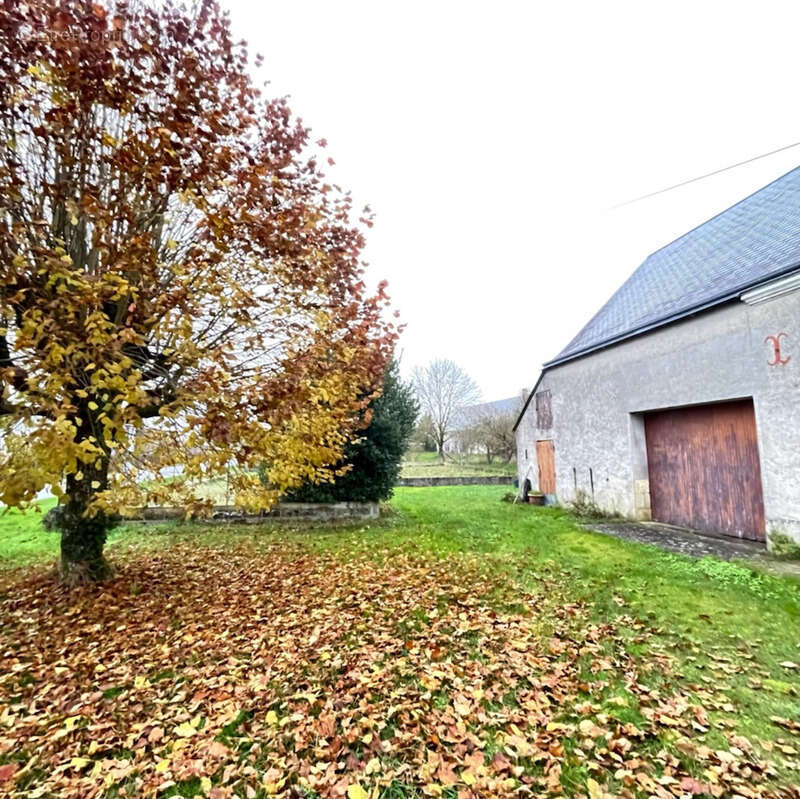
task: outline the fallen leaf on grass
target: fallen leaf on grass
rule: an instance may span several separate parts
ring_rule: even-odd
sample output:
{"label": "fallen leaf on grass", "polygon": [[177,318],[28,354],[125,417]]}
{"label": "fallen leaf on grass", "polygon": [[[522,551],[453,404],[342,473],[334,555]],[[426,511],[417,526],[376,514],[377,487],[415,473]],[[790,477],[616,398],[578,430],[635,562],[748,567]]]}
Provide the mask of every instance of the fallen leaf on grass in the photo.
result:
{"label": "fallen leaf on grass", "polygon": [[792,719],[785,718],[774,716],[770,717],[770,719],[773,723],[795,733],[800,733],[800,723]]}
{"label": "fallen leaf on grass", "polygon": [[17,763],[7,763],[9,764],[0,765],[0,783],[8,781],[12,779],[17,771],[19,767]]}
{"label": "fallen leaf on grass", "polygon": [[193,736],[197,734],[197,729],[188,722],[185,722],[175,727],[174,732],[178,737],[187,738]]}
{"label": "fallen leaf on grass", "polygon": [[589,778],[587,781],[587,787],[589,799],[604,799],[604,791],[596,780]]}
{"label": "fallen leaf on grass", "polygon": [[679,786],[682,790],[693,795],[698,795],[710,793],[710,787],[706,784],[699,781],[691,777],[685,777],[680,780]]}

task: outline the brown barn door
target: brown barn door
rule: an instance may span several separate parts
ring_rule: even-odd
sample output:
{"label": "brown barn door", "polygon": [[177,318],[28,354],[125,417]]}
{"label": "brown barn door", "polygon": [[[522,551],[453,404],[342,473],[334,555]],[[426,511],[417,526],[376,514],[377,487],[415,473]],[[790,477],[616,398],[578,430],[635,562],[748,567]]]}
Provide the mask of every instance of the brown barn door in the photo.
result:
{"label": "brown barn door", "polygon": [[546,494],[555,494],[556,490],[554,456],[554,445],[552,440],[541,440],[536,442],[536,449],[538,468],[538,488],[541,493]]}
{"label": "brown barn door", "polygon": [[645,422],[652,518],[656,520],[697,529],[757,540],[765,540],[765,522],[756,426],[752,400],[739,401],[656,412],[645,415]]}

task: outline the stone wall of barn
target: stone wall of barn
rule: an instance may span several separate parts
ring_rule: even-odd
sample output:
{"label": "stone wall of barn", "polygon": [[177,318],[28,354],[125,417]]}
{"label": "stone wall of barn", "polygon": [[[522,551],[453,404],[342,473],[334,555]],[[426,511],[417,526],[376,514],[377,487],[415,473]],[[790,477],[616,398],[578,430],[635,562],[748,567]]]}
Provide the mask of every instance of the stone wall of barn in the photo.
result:
{"label": "stone wall of barn", "polygon": [[[534,396],[517,430],[519,485],[528,477],[534,489],[538,487],[536,440],[554,440],[557,496],[559,503],[573,502],[580,492],[604,509],[642,520],[649,518],[649,491],[643,413],[657,409],[753,397],[758,437],[767,533],[783,533],[800,541],[800,290],[755,305],[733,302],[546,371],[536,393],[551,392],[548,400],[537,415],[537,402]],[[780,335],[780,360],[771,337]]]}

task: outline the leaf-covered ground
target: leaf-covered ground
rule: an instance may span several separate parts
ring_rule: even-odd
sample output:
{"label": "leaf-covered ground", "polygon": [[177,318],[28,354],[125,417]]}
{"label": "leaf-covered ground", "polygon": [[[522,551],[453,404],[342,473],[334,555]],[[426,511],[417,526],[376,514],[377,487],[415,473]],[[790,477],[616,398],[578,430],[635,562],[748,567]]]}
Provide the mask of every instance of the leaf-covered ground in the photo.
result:
{"label": "leaf-covered ground", "polygon": [[[0,795],[69,797],[173,795],[223,797],[366,797],[637,796],[796,796],[798,737],[795,658],[779,661],[794,633],[772,625],[797,616],[789,584],[741,570],[732,589],[712,568],[691,582],[707,594],[712,617],[693,605],[689,580],[667,576],[682,559],[582,532],[561,514],[499,506],[497,491],[427,489],[399,494],[402,515],[374,527],[310,532],[198,527],[171,529],[165,536],[133,534],[111,550],[121,572],[110,585],[66,593],[42,569],[7,575],[0,593]],[[747,635],[748,602],[756,613],[773,606],[775,618],[760,621],[768,642]],[[715,604],[738,595],[745,601],[727,615],[742,622],[728,628]],[[661,562],[662,573],[648,583],[636,582],[640,562]],[[444,504],[436,512],[424,509],[439,498]],[[584,545],[593,559],[581,560]]]}

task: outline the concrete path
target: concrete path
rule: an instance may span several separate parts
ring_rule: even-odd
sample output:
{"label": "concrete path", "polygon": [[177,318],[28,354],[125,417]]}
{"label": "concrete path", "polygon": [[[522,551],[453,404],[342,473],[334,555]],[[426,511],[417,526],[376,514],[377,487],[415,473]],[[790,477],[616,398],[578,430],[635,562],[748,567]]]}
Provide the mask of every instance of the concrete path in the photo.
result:
{"label": "concrete path", "polygon": [[582,525],[587,529],[619,538],[656,546],[665,550],[696,557],[712,556],[723,560],[744,559],[763,570],[782,575],[786,574],[800,577],[800,564],[796,561],[785,561],[770,557],[764,544],[725,536],[710,535],[655,522],[634,523],[630,522],[602,522],[602,523]]}

